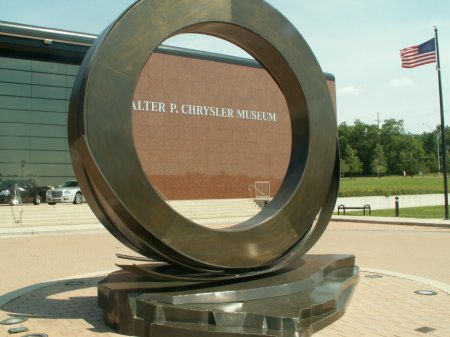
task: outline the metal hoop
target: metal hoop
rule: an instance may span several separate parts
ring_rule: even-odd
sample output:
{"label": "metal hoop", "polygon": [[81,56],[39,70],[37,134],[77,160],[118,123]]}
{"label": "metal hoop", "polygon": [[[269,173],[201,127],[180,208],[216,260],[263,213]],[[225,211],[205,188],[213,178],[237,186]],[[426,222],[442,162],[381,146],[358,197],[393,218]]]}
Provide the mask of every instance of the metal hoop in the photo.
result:
{"label": "metal hoop", "polygon": [[[313,235],[309,232],[316,217],[320,213],[321,222],[327,223],[331,214],[330,193],[335,193],[336,180],[333,176],[336,154],[336,121],[329,92],[321,69],[308,45],[290,22],[272,7],[263,1],[203,0],[142,0],[131,7],[101,35],[84,60],[73,90],[69,114],[69,144],[75,173],[86,198],[97,217],[122,242],[143,255],[191,269],[221,273],[226,272],[239,272],[272,267],[297,250],[309,249],[321,234]],[[151,54],[166,38],[183,33],[199,33],[215,36],[231,42],[244,49],[262,64],[279,86],[285,97],[289,110],[292,128],[292,150],[288,170],[279,192],[269,206],[252,219],[226,230],[214,230],[199,225],[181,216],[162,200],[144,174],[134,147],[131,123],[131,102],[140,73]],[[304,243],[305,238],[314,237],[314,242]]]}

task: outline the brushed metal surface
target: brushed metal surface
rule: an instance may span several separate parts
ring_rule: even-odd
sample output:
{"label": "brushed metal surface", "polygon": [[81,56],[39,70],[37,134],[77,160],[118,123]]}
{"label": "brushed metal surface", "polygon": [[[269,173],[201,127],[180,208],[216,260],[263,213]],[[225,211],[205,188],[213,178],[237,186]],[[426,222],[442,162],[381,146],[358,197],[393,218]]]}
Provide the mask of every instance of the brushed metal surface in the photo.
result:
{"label": "brushed metal surface", "polygon": [[[306,42],[289,21],[264,1],[220,0],[143,0],[137,2],[103,32],[85,58],[74,86],[69,112],[69,144],[75,174],[89,204],[102,223],[122,242],[140,254],[188,269],[213,273],[242,273],[265,269],[272,271],[295,257],[301,256],[317,241],[329,220],[336,197],[339,174],[336,146],[337,127],[331,99],[322,70]],[[261,213],[247,221],[224,230],[209,229],[193,222],[177,213],[161,199],[143,172],[132,139],[131,108],[134,91],[141,71],[151,54],[166,38],[183,33],[199,33],[215,36],[231,42],[245,50],[263,65],[283,92],[289,109],[292,128],[292,151],[286,176],[277,196]]]}
{"label": "brushed metal surface", "polygon": [[263,278],[217,283],[207,283],[194,285],[181,282],[158,282],[158,280],[143,280],[135,274],[120,270],[107,276],[98,286],[99,305],[105,314],[105,323],[124,334],[155,337],[166,336],[278,336],[307,337],[335,321],[343,315],[359,280],[359,269],[354,264],[354,257],[346,255],[308,255],[298,261],[299,264]]}

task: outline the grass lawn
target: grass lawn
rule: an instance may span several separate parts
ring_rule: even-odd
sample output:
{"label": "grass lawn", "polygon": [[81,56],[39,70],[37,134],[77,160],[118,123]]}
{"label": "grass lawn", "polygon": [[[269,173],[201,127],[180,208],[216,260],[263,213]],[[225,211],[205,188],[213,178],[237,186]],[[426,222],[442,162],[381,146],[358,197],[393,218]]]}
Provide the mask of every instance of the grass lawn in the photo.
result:
{"label": "grass lawn", "polygon": [[339,195],[340,197],[361,196],[372,196],[379,195],[383,196],[413,194],[424,194],[443,193],[443,177],[429,175],[425,176],[417,176],[412,178],[399,176],[388,176],[379,178],[373,177],[341,178]]}
{"label": "grass lawn", "polygon": [[[437,218],[443,219],[445,216],[444,206],[428,206],[426,207],[402,208],[400,208],[400,217],[413,218]],[[372,216],[391,217],[395,217],[395,209],[386,209],[382,210],[372,210]],[[363,211],[352,211],[350,212],[346,212],[346,215],[356,215],[360,216],[363,215]],[[366,216],[368,213],[366,211]]]}

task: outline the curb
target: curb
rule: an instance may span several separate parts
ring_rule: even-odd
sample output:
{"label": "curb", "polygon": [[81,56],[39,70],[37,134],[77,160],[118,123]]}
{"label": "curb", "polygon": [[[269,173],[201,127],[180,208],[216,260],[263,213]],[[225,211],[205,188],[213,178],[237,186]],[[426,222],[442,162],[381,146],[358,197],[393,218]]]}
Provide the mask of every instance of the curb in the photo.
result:
{"label": "curb", "polygon": [[[96,223],[94,224],[86,224],[56,225],[21,227],[0,227],[0,240],[5,239],[29,236],[42,235],[56,235],[71,234],[94,233],[107,232],[106,228],[100,223]],[[407,218],[385,217],[363,216],[333,215],[330,220],[334,222],[344,222],[365,223],[385,225],[393,225],[416,226],[440,228],[450,229],[450,220],[430,219]]]}
{"label": "curb", "polygon": [[28,236],[45,235],[73,234],[80,233],[89,233],[106,232],[106,228],[101,224],[87,224],[77,225],[63,225],[47,226],[25,227],[16,227],[0,228],[0,240],[5,239]]}
{"label": "curb", "polygon": [[337,215],[333,215],[330,221],[337,222],[344,222],[367,223],[375,224],[394,225],[417,226],[446,228],[450,229],[450,220],[432,219],[405,218],[389,217],[360,216]]}

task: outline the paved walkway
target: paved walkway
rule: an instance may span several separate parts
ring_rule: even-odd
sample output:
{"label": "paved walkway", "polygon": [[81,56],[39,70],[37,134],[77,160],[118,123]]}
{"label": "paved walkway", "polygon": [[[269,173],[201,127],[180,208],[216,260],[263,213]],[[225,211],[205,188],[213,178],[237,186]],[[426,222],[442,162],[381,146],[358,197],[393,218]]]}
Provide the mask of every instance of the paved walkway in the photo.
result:
{"label": "paved walkway", "polygon": [[[323,337],[340,336],[388,336],[393,337],[416,336],[450,337],[450,227],[410,226],[391,224],[332,222],[324,235],[311,253],[349,253],[357,255],[357,263],[362,269],[360,281],[346,314],[338,321],[314,335]],[[22,325],[28,328],[30,333],[45,333],[49,336],[121,336],[102,324],[102,315],[96,304],[96,284],[108,271],[115,268],[115,253],[130,254],[129,250],[103,230],[96,228],[96,232],[86,232],[87,228],[80,227],[78,232],[72,226],[70,235],[66,235],[63,227],[49,235],[35,228],[33,236],[19,231],[0,238],[0,267],[2,271],[0,278],[0,319],[23,314],[29,318]],[[437,293],[433,296],[417,295],[416,290],[431,290]],[[7,330],[12,326],[0,325],[0,336],[9,336]],[[55,278],[68,278],[68,280],[44,283]]]}

